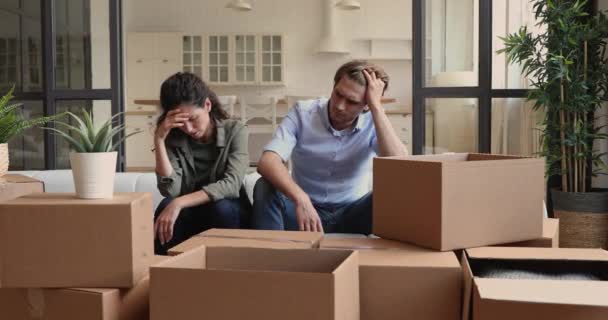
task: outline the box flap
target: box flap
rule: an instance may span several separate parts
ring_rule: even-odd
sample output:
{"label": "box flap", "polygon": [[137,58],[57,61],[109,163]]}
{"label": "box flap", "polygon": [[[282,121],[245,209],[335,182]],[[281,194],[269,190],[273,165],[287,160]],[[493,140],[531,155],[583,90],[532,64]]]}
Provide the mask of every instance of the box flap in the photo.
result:
{"label": "box flap", "polygon": [[537,159],[528,157],[511,155],[487,154],[477,153],[476,153],[469,153],[468,156],[467,161],[482,161],[503,160],[528,159]]}
{"label": "box flap", "polygon": [[498,259],[521,260],[564,260],[587,261],[608,261],[608,251],[600,249],[584,249],[562,248],[532,248],[510,247],[483,247],[479,248],[467,249],[466,252],[470,258],[481,259]]}
{"label": "box flap", "polygon": [[559,219],[549,218],[545,218],[543,221],[543,238],[550,239],[554,238],[559,231]]}
{"label": "box flap", "polygon": [[465,253],[463,253],[461,259],[461,263],[462,267],[464,284],[463,289],[462,320],[468,320],[472,319],[472,314],[471,310],[473,301],[472,297],[473,295],[473,276],[471,268],[469,264]]}
{"label": "box flap", "polygon": [[439,252],[395,241],[382,239],[364,238],[324,238],[321,242],[321,249],[352,249],[360,251],[359,260],[361,265],[370,266],[392,266],[415,267],[445,267],[460,268],[458,261],[453,252]]}
{"label": "box flap", "polygon": [[206,254],[207,248],[203,246],[186,252],[181,254],[156,263],[150,267],[150,275],[157,269],[175,268],[188,269],[202,269],[206,268]]}
{"label": "box flap", "polygon": [[320,251],[315,249],[287,249],[279,250],[275,249],[253,248],[225,247],[209,247],[207,250],[207,269],[213,269],[243,271],[260,271],[265,272],[269,271],[280,272],[313,273],[331,273],[343,263],[345,259],[352,255],[353,251],[349,250]]}
{"label": "box flap", "polygon": [[227,239],[246,239],[279,242],[306,243],[312,246],[316,244],[322,237],[322,233],[318,232],[283,231],[261,230],[229,229],[210,229],[196,236],[205,237]]}
{"label": "box flap", "polygon": [[449,162],[466,161],[468,157],[468,153],[448,153],[444,154],[418,155],[401,156],[383,157],[378,157],[374,160],[401,161],[414,161],[435,162],[440,163],[445,162]]}
{"label": "box flap", "polygon": [[475,283],[478,289],[481,299],[509,301],[532,303],[542,303],[591,306],[608,307],[608,282],[604,281],[580,281],[558,280],[532,280],[475,278]]}
{"label": "box flap", "polygon": [[4,182],[11,183],[42,183],[42,181],[26,176],[17,174],[7,174],[1,177],[0,178],[0,184]]}

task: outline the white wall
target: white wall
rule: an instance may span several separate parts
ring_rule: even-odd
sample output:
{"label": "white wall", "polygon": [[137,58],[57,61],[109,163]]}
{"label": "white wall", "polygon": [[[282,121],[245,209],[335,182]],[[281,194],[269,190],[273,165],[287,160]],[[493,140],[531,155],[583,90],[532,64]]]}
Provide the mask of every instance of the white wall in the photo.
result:
{"label": "white wall", "polygon": [[[332,87],[332,80],[336,69],[343,63],[351,59],[348,55],[324,54],[316,53],[323,27],[322,16],[323,0],[252,0],[253,10],[249,12],[238,12],[224,7],[230,0],[177,0],[173,1],[157,0],[130,0],[124,2],[124,32],[149,31],[177,31],[190,34],[211,33],[233,33],[240,32],[257,33],[266,32],[279,33],[285,36],[286,87],[218,87],[214,89],[220,94],[254,95],[259,94],[282,95],[329,95]],[[361,10],[351,11],[338,10],[337,33],[349,39],[380,37],[385,38],[411,38],[411,0],[361,0]],[[374,61],[383,66],[392,78],[391,87],[387,95],[398,99],[400,104],[411,106],[411,61]]]}

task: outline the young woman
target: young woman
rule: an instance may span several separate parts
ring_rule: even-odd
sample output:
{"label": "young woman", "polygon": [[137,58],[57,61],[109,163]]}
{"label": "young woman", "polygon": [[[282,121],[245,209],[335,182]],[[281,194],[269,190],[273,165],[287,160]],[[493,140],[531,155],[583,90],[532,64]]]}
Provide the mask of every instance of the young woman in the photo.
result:
{"label": "young woman", "polygon": [[209,228],[243,228],[248,226],[250,211],[250,204],[242,186],[244,177],[249,164],[248,147],[248,133],[246,127],[238,121],[230,119],[222,107],[217,97],[200,78],[190,73],[177,73],[164,81],[161,87],[160,99],[162,112],[157,122],[157,128],[155,132],[155,150],[157,183],[160,193],[166,197],[159,206],[155,214],[155,253],[164,255],[168,249]]}

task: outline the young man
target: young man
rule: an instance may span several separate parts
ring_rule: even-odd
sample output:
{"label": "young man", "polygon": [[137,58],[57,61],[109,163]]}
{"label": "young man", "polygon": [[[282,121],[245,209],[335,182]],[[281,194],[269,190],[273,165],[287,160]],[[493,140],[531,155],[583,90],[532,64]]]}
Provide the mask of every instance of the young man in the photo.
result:
{"label": "young man", "polygon": [[[406,155],[406,149],[397,136],[384,112],[381,99],[388,86],[389,77],[381,68],[365,61],[351,61],[340,67],[335,74],[333,91],[330,100],[300,101],[291,109],[267,146],[258,164],[258,171],[262,176],[256,184],[254,191],[253,227],[257,229],[278,230],[291,230],[371,234],[372,228],[372,195],[368,191],[373,156],[397,156]],[[293,168],[291,176],[284,164],[291,158]]]}

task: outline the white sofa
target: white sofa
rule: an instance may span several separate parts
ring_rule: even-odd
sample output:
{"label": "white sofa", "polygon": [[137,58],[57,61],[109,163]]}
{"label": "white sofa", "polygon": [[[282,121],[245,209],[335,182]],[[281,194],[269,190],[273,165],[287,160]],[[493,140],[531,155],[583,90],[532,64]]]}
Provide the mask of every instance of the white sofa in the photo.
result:
{"label": "white sofa", "polygon": [[[152,172],[120,172],[116,174],[114,186],[116,192],[150,192],[153,196],[153,207],[156,208],[163,198],[156,188],[156,175]],[[48,170],[46,171],[12,171],[10,173],[28,176],[44,182],[46,192],[75,192],[72,174],[71,170]],[[253,203],[253,189],[260,176],[257,172],[251,172],[245,176],[244,183],[249,200]],[[364,235],[354,234],[333,234],[332,237],[342,237],[346,236],[365,237]]]}
{"label": "white sofa", "polygon": [[[156,175],[152,172],[120,172],[116,174],[114,185],[116,192],[150,192],[153,196],[153,207],[156,208],[163,198],[157,189],[156,182]],[[9,173],[20,174],[40,180],[44,182],[46,192],[75,192],[72,174],[71,170],[50,170],[46,171],[14,171]],[[245,185],[249,199],[252,201],[253,189],[255,183],[260,176],[257,172],[249,173],[245,178]]]}

